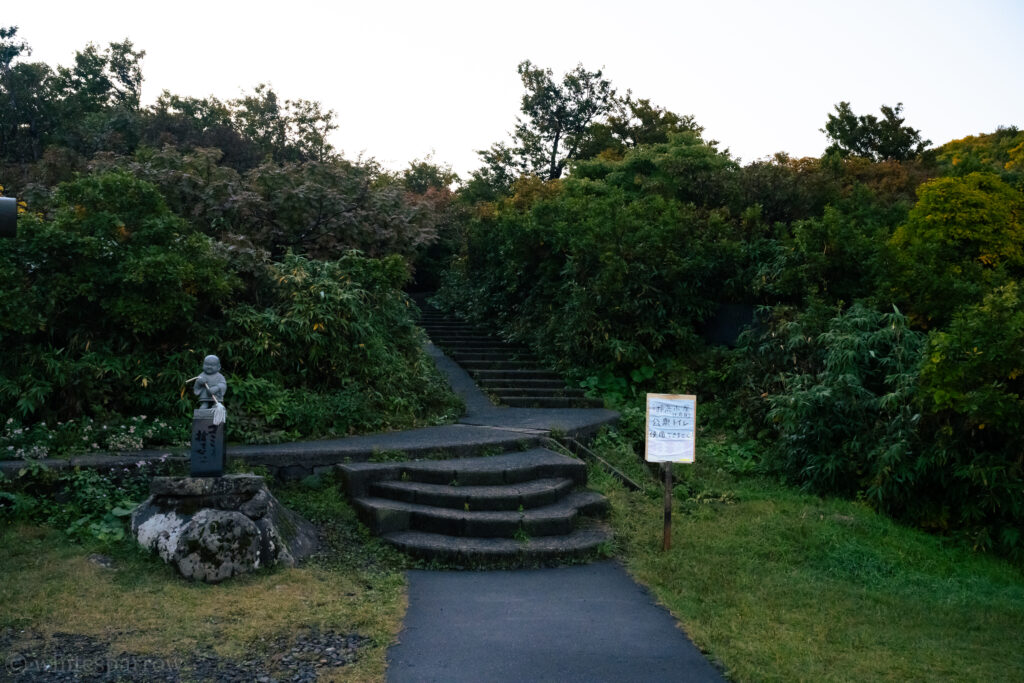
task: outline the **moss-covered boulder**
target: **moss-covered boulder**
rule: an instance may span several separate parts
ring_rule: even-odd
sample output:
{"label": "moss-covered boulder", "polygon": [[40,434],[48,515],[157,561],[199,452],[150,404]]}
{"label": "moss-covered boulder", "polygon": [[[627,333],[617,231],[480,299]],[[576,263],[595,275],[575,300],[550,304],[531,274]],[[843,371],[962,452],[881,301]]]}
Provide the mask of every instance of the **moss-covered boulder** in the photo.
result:
{"label": "moss-covered boulder", "polygon": [[186,578],[216,583],[236,575],[279,564],[294,566],[316,550],[316,531],[309,522],[280,504],[270,492],[261,476],[241,474],[209,478],[185,477],[157,477],[152,481],[150,497],[134,511],[132,518],[132,531],[139,543],[173,565]]}

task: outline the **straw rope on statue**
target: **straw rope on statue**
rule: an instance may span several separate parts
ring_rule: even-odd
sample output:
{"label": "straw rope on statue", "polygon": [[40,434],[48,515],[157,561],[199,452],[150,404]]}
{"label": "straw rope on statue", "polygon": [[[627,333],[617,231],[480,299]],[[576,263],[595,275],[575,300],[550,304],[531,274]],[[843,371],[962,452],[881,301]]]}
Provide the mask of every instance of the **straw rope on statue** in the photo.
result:
{"label": "straw rope on statue", "polygon": [[213,408],[213,424],[217,425],[222,424],[226,421],[226,409],[222,400],[227,388],[226,380],[220,372],[221,366],[217,356],[209,355],[204,359],[203,374],[185,381],[194,382],[193,391],[199,398],[201,407],[205,409]]}

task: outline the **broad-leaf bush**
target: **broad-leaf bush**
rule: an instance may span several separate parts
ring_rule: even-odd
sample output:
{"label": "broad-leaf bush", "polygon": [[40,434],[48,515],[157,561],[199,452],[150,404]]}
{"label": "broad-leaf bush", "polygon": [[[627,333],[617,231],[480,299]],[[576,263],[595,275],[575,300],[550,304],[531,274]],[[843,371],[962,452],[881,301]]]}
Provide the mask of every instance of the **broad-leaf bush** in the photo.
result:
{"label": "broad-leaf bush", "polygon": [[[121,170],[82,177],[57,189],[52,219],[29,216],[19,225],[19,238],[0,242],[0,284],[6,293],[0,304],[0,410],[31,426],[39,422],[57,423],[87,415],[117,424],[119,415],[150,415],[184,421],[194,402],[186,384],[206,353],[219,353],[232,383],[238,380],[238,406],[232,406],[234,438],[261,440],[349,433],[432,421],[455,413],[457,404],[422,351],[410,301],[400,291],[409,274],[405,260],[396,254],[377,261],[351,251],[337,261],[318,262],[290,255],[277,264],[252,247],[216,243],[170,211],[156,187]],[[100,448],[149,445],[122,438],[114,444],[97,442]],[[53,450],[60,453],[96,448],[88,438],[85,443]],[[33,445],[10,443],[21,451]]]}
{"label": "broad-leaf bush", "polygon": [[453,415],[458,409],[422,349],[422,334],[413,322],[411,302],[399,289],[408,277],[403,259],[396,255],[376,261],[352,251],[336,261],[322,262],[291,255],[269,267],[269,275],[275,286],[262,306],[247,304],[230,309],[222,358],[239,376],[239,403],[245,425],[300,434],[340,434],[402,426],[429,419],[434,412]]}
{"label": "broad-leaf bush", "polygon": [[905,224],[899,227],[890,242],[897,265],[894,276],[896,291],[922,323],[930,327],[945,325],[959,307],[976,303],[989,291],[1012,278],[1024,275],[1024,196],[993,174],[976,172],[963,177],[940,178],[921,185],[918,191],[919,200],[911,211]]}
{"label": "broad-leaf bush", "polygon": [[851,495],[866,490],[876,493],[882,506],[890,507],[889,495],[904,495],[899,486],[895,491],[886,485],[893,476],[906,485],[913,470],[907,461],[913,451],[919,414],[914,410],[913,403],[924,335],[909,328],[906,317],[897,312],[882,314],[859,303],[830,321],[828,329],[811,342],[810,354],[821,362],[784,374],[779,393],[766,397],[771,408],[767,416],[779,432],[772,463],[794,481],[816,492]]}
{"label": "broad-leaf bush", "polygon": [[374,258],[399,253],[409,261],[436,240],[439,228],[443,227],[447,203],[443,192],[413,193],[383,172],[372,161],[352,162],[342,159],[278,163],[269,160],[241,174],[223,163],[220,149],[197,148],[184,152],[166,145],[158,150],[141,146],[132,156],[98,155],[89,165],[95,172],[121,169],[156,185],[173,210],[203,232],[214,237],[241,236],[280,259],[289,249],[317,259],[334,259],[355,248]]}
{"label": "broad-leaf bush", "polygon": [[5,414],[40,419],[66,419],[101,410],[132,414],[173,412],[180,382],[188,377],[183,357],[194,342],[203,339],[238,285],[214,251],[210,240],[170,212],[156,188],[123,172],[81,177],[56,192],[54,220],[27,219],[19,227],[19,238],[0,243],[0,273],[5,302],[0,311],[0,340],[6,351],[0,359],[0,405]]}
{"label": "broad-leaf bush", "polygon": [[982,303],[960,310],[947,330],[931,333],[921,376],[921,398],[923,409],[928,413],[929,469],[930,486],[921,491],[929,525],[964,529],[977,547],[994,548],[1024,557],[1024,540],[1020,531],[1024,528],[1024,294],[1019,283],[1012,282],[986,296]]}
{"label": "broad-leaf bush", "polygon": [[974,546],[1020,557],[1024,552],[1020,530],[1024,520],[1024,362],[1024,308],[1018,284],[1012,283],[988,295],[982,303],[960,310],[947,330],[925,334],[911,328],[906,317],[898,313],[882,314],[859,303],[829,321],[826,331],[812,338],[801,327],[793,338],[794,323],[777,324],[761,340],[768,357],[776,353],[775,368],[785,367],[788,354],[794,363],[767,395],[768,419],[778,434],[767,465],[792,481],[818,493],[862,496],[873,506],[893,516],[930,529],[966,535]]}
{"label": "broad-leaf bush", "polygon": [[711,314],[720,300],[744,300],[753,276],[748,257],[750,245],[760,243],[763,225],[734,222],[726,209],[705,209],[704,203],[724,201],[734,164],[727,156],[687,134],[672,137],[670,142],[629,153],[623,160],[582,162],[564,183],[544,183],[526,178],[517,183],[514,196],[498,205],[494,213],[482,212],[468,227],[465,250],[441,293],[439,300],[475,319],[497,326],[510,336],[529,343],[566,367],[604,369],[621,376],[654,364],[657,359],[691,350],[700,345],[694,329]]}

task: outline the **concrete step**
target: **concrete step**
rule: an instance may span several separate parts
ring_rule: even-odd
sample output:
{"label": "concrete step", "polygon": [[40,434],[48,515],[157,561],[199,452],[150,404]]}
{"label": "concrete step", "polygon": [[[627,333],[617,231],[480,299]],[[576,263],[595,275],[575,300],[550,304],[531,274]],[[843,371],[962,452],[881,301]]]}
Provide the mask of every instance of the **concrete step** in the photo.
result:
{"label": "concrete step", "polygon": [[462,351],[455,351],[450,354],[453,360],[461,365],[465,362],[479,362],[483,361],[506,362],[518,362],[537,365],[539,360],[533,354],[527,353],[519,354],[510,352],[506,350],[492,350],[490,351],[478,351],[474,352]]}
{"label": "concrete step", "polygon": [[529,408],[596,408],[603,407],[603,400],[583,397],[536,397],[508,396],[497,394],[496,398],[502,403],[510,407]]}
{"label": "concrete step", "polygon": [[478,370],[470,372],[474,378],[482,385],[491,380],[555,380],[564,383],[560,375],[551,371],[541,371],[518,369],[520,370]]}
{"label": "concrete step", "polygon": [[452,353],[496,353],[500,352],[511,355],[520,356],[532,355],[532,352],[524,347],[511,345],[496,342],[489,345],[455,345],[452,349]]}
{"label": "concrete step", "polygon": [[521,370],[544,371],[549,369],[538,362],[511,360],[466,360],[464,361],[457,361],[465,370],[471,373],[477,370],[483,371],[490,370]]}
{"label": "concrete step", "polygon": [[612,534],[603,526],[596,525],[577,529],[567,535],[525,538],[521,540],[502,538],[466,538],[412,531],[403,531],[386,534],[382,537],[399,549],[416,557],[470,565],[495,562],[511,564],[526,564],[591,558],[598,555],[603,545],[612,540]]}
{"label": "concrete step", "polygon": [[500,341],[489,335],[478,333],[447,332],[441,331],[430,335],[432,339],[438,340],[442,340],[446,342],[470,342],[491,343]]}
{"label": "concrete step", "polygon": [[455,536],[484,538],[499,537],[511,538],[519,534],[534,536],[566,535],[572,532],[578,515],[595,517],[606,514],[608,509],[607,499],[593,491],[581,491],[572,493],[549,505],[523,510],[461,510],[371,497],[354,499],[353,503],[361,520],[374,534],[381,535],[397,531],[411,530]]}
{"label": "concrete step", "polygon": [[463,486],[489,486],[521,483],[544,478],[568,478],[576,485],[583,485],[586,480],[586,466],[582,461],[542,448],[535,448],[526,451],[474,458],[375,463],[369,462],[344,464],[339,466],[349,497],[358,498],[370,495],[370,486],[378,482],[392,480]]}
{"label": "concrete step", "polygon": [[487,333],[470,326],[462,325],[457,325],[437,324],[421,322],[419,325],[429,333],[446,334],[466,334],[478,336],[483,336]]}
{"label": "concrete step", "polygon": [[549,397],[584,398],[586,393],[581,389],[574,389],[563,386],[542,387],[495,386],[486,388],[488,392],[497,396],[512,397],[536,397],[545,398]]}
{"label": "concrete step", "polygon": [[382,481],[371,485],[370,492],[375,497],[423,505],[464,510],[503,510],[507,511],[534,508],[554,503],[573,489],[574,481],[566,478],[547,478],[516,484],[497,486],[456,486],[408,481]]}
{"label": "concrete step", "polygon": [[435,343],[451,353],[466,352],[494,352],[531,353],[529,350],[519,346],[513,346],[495,341],[490,343],[474,342],[462,343],[445,341],[433,339]]}
{"label": "concrete step", "polygon": [[540,379],[518,378],[507,378],[498,377],[490,379],[478,379],[479,386],[489,391],[493,391],[500,387],[521,388],[533,388],[551,390],[555,391],[566,388],[565,382],[561,379]]}

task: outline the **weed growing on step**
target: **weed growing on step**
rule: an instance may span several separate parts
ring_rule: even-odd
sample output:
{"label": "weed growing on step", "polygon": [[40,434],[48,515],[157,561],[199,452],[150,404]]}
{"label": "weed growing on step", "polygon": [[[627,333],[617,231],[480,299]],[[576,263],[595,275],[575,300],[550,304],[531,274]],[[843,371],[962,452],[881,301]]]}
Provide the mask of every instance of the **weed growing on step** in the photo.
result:
{"label": "weed growing on step", "polygon": [[369,458],[369,462],[377,463],[396,462],[403,462],[409,460],[409,456],[404,451],[398,450],[375,449],[372,452]]}
{"label": "weed growing on step", "polygon": [[229,450],[226,469],[227,473],[234,474],[251,474],[269,479],[272,476],[269,469],[265,465],[250,463],[239,458],[231,458]]}

